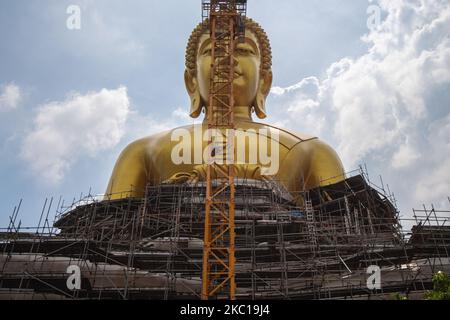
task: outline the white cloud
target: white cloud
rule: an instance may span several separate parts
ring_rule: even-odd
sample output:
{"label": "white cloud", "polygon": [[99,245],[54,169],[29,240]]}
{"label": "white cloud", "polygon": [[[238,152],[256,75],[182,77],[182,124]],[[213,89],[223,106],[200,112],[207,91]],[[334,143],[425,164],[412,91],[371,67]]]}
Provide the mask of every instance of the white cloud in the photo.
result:
{"label": "white cloud", "polygon": [[286,93],[292,92],[300,90],[305,90],[305,88],[307,88],[311,86],[318,86],[320,82],[316,77],[308,77],[303,79],[298,83],[294,85],[284,88],[275,86],[271,88],[271,93],[278,96],[283,95]]}
{"label": "white cloud", "polygon": [[[297,84],[286,88],[275,87],[272,91],[272,98],[275,104],[275,110],[281,110],[279,117],[288,117],[287,125],[295,130],[299,126],[323,137],[337,147],[347,169],[353,169],[359,162],[370,162],[378,170],[396,180],[394,184],[403,199],[416,203],[417,197],[421,196],[420,201],[425,201],[446,198],[450,192],[450,168],[445,161],[446,153],[442,150],[449,147],[450,133],[443,135],[441,131],[426,130],[431,124],[445,126],[436,120],[443,115],[448,117],[450,111],[448,107],[450,102],[436,96],[438,91],[450,91],[450,6],[448,0],[429,1],[423,0],[380,0],[379,5],[387,16],[379,27],[371,31],[361,39],[368,44],[368,52],[357,58],[344,58],[332,64],[322,78],[315,81],[313,76],[303,79]],[[428,152],[431,143],[437,152]],[[436,140],[438,134],[441,138]]]}
{"label": "white cloud", "polygon": [[40,107],[34,122],[35,126],[25,139],[21,151],[21,156],[29,165],[31,169],[38,177],[51,184],[55,184],[61,181],[65,174],[78,159],[85,156],[95,156],[98,152],[110,149],[117,145],[125,133],[125,125],[130,109],[130,102],[125,86],[114,90],[103,89],[98,92],[93,92],[83,95],[76,93],[72,94],[64,101],[51,102]]}
{"label": "white cloud", "polygon": [[407,167],[411,165],[417,160],[421,157],[420,153],[416,150],[409,144],[403,144],[405,145],[401,145],[397,152],[393,155],[392,160],[392,166],[397,169],[399,169]]}
{"label": "white cloud", "polygon": [[450,162],[446,160],[450,158],[450,114],[443,119],[437,120],[430,124],[427,137],[427,153],[428,155],[420,165],[423,169],[419,171],[420,177],[414,191],[414,197],[417,199],[424,199],[425,202],[443,205],[450,194]]}
{"label": "white cloud", "polygon": [[136,139],[142,138],[150,135],[173,129],[174,128],[180,126],[188,125],[201,122],[203,120],[196,119],[192,119],[189,115],[188,111],[183,108],[179,107],[172,112],[171,116],[163,119],[154,115],[142,115],[137,112],[131,112],[127,125],[126,140],[131,142]]}
{"label": "white cloud", "polygon": [[187,111],[187,109],[183,108],[177,108],[177,109],[173,111],[172,116],[181,120],[190,121],[192,121],[192,119]]}
{"label": "white cloud", "polygon": [[18,86],[13,83],[11,83],[6,85],[0,86],[0,112],[3,111],[8,111],[17,108],[22,99],[22,90]]}
{"label": "white cloud", "polygon": [[275,96],[277,105],[282,105],[282,107],[275,109],[281,109],[289,114],[289,119],[285,118],[285,112],[283,118],[279,118],[274,122],[282,127],[289,126],[296,130],[299,122],[302,126],[301,131],[316,135],[321,135],[325,125],[325,119],[320,108],[320,104],[318,97],[320,90],[320,82],[318,78],[314,77],[309,77],[292,86],[286,88],[276,87],[272,88],[271,93]]}
{"label": "white cloud", "polygon": [[180,108],[175,109],[169,118],[161,119],[153,115],[144,116],[131,109],[129,96],[125,87],[121,87],[115,90],[102,89],[98,92],[93,92],[83,95],[76,93],[70,94],[66,100],[48,103],[39,107],[38,112],[34,120],[34,128],[24,139],[21,152],[21,158],[26,161],[34,174],[45,183],[55,185],[62,181],[68,170],[79,160],[85,157],[94,157],[119,145],[121,141],[129,142],[153,134],[162,132],[178,126],[199,123],[189,117],[188,112]]}

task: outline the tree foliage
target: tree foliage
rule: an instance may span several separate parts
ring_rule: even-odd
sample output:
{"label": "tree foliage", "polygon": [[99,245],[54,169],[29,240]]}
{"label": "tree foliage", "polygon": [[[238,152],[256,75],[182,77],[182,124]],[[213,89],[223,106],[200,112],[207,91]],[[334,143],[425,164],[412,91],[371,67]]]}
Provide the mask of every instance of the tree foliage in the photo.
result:
{"label": "tree foliage", "polygon": [[434,275],[432,280],[433,282],[433,291],[430,291],[425,294],[425,299],[428,300],[450,300],[450,277],[444,273],[440,271]]}

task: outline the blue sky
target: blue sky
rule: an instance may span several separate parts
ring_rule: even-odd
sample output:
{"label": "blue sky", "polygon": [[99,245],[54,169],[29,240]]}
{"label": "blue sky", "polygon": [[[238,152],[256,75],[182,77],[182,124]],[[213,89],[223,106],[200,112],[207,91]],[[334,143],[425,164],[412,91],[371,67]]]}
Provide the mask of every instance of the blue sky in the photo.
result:
{"label": "blue sky", "polygon": [[[68,202],[91,189],[94,194],[103,193],[116,158],[125,145],[137,138],[172,127],[193,122],[186,115],[189,104],[183,81],[185,47],[189,34],[201,18],[200,0],[169,0],[161,1],[139,0],[69,0],[0,0],[0,191],[3,197],[0,207],[0,226],[8,225],[8,218],[19,199],[24,198],[21,216],[24,225],[36,225],[45,197],[62,197]],[[450,0],[341,1],[249,0],[249,15],[262,25],[272,41],[274,86],[268,100],[268,122],[299,131],[317,135],[337,149],[349,172],[365,162],[374,181],[381,174],[396,196],[401,213],[406,216],[423,203],[447,207],[450,193],[450,165],[446,161],[450,156]],[[81,30],[69,30],[66,26],[68,5],[78,5],[81,9]],[[380,13],[379,24],[367,26],[375,7]]]}

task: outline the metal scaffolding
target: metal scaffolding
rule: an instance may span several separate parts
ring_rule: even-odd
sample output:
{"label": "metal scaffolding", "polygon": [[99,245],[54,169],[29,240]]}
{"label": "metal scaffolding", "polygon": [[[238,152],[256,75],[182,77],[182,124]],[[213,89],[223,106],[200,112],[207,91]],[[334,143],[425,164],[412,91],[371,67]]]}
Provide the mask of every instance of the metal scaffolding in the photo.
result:
{"label": "metal scaffolding", "polygon": [[[432,275],[438,271],[450,273],[450,211],[438,211],[434,207],[415,210],[412,219],[400,219],[390,196],[369,182],[363,171],[340,183],[294,194],[286,192],[278,181],[236,180],[236,267],[236,299],[389,299],[393,293],[401,293],[413,298],[421,298],[423,292],[432,288]],[[103,200],[89,195],[66,206],[62,201],[46,201],[37,227],[27,228],[21,225],[19,217],[20,203],[14,210],[8,227],[0,230],[0,299],[202,299],[203,243],[206,183],[148,186],[144,197],[120,200]],[[370,289],[367,283],[369,266],[380,267],[381,289]],[[79,268],[80,286],[74,289],[68,282],[73,274],[67,271],[74,266]],[[405,231],[400,223],[414,224],[411,230]],[[50,216],[56,207],[56,216]]]}

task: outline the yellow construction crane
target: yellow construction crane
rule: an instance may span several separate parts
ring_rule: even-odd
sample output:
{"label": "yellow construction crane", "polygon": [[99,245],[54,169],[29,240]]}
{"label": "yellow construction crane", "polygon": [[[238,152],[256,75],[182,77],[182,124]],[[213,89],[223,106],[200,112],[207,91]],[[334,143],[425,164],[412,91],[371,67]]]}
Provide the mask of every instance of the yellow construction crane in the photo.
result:
{"label": "yellow construction crane", "polygon": [[[234,103],[233,92],[234,70],[234,53],[236,40],[244,36],[244,17],[246,13],[247,0],[202,0],[202,13],[203,21],[210,34],[211,48],[211,69],[209,101],[207,111],[207,121],[209,136],[209,144],[218,146],[213,150],[224,150],[223,155],[212,154],[207,164],[207,173],[205,211],[204,243],[202,284],[202,299],[207,300],[211,298],[227,298],[234,301],[236,297],[235,264],[235,179],[234,154],[235,150],[234,141]],[[219,141],[214,141],[212,130],[221,132],[223,136]]]}

